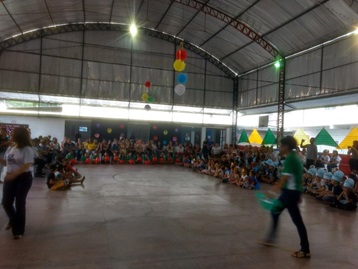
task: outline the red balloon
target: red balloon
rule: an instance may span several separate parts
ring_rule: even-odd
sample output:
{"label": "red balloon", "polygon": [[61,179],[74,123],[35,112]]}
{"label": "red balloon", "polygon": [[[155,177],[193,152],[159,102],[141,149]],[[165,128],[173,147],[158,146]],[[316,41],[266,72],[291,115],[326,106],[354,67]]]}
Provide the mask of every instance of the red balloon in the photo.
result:
{"label": "red balloon", "polygon": [[76,164],[76,162],[77,164],[76,159],[73,159],[70,161],[72,165]]}
{"label": "red balloon", "polygon": [[148,160],[147,160],[143,163],[146,165],[150,165],[152,163]]}
{"label": "red balloon", "polygon": [[110,157],[109,156],[105,156],[104,159],[107,163],[108,162],[110,161]]}
{"label": "red balloon", "polygon": [[91,159],[89,158],[88,157],[85,161],[86,164],[90,164],[91,163]]}
{"label": "red balloon", "polygon": [[114,156],[113,161],[117,162],[119,160],[118,156]]}
{"label": "red balloon", "polygon": [[173,159],[172,158],[168,158],[169,163],[170,162],[173,162]]}
{"label": "red balloon", "polygon": [[98,156],[95,160],[97,164],[101,162],[101,161],[99,157]]}
{"label": "red balloon", "polygon": [[176,161],[178,163],[182,162],[181,161],[180,158],[177,158]]}
{"label": "red balloon", "polygon": [[185,50],[178,50],[176,53],[176,59],[184,61],[187,57],[187,54]]}
{"label": "red balloon", "polygon": [[129,160],[128,163],[131,164],[131,165],[135,163],[134,160]]}
{"label": "red balloon", "polygon": [[150,88],[151,86],[151,82],[150,81],[146,81],[144,85],[146,86],[144,87]]}
{"label": "red balloon", "polygon": [[156,157],[153,157],[152,159],[153,163],[156,163],[158,161]]}
{"label": "red balloon", "polygon": [[119,163],[121,164],[125,164],[125,161],[124,160],[120,160]]}
{"label": "red balloon", "polygon": [[161,163],[165,162],[164,161],[164,158],[160,158],[159,161]]}
{"label": "red balloon", "polygon": [[138,157],[137,160],[137,162],[142,162],[142,158],[140,157]]}

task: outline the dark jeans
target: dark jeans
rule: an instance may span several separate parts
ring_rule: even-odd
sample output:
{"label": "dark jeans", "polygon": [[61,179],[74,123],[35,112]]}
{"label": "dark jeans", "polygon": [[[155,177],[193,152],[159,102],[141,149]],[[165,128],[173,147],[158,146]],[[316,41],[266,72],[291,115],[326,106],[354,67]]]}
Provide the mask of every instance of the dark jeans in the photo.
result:
{"label": "dark jeans", "polygon": [[338,168],[337,164],[328,164],[327,166],[328,172],[332,172],[332,169],[337,169]]}
{"label": "dark jeans", "polygon": [[[25,172],[12,181],[5,181],[3,187],[3,195],[2,204],[9,218],[12,227],[12,231],[13,235],[23,235],[25,230],[26,208],[26,198],[32,184],[32,172]],[[14,205],[14,200],[15,202],[15,208]]]}
{"label": "dark jeans", "polygon": [[306,253],[310,253],[308,238],[306,229],[301,216],[298,204],[300,200],[301,192],[293,190],[283,189],[281,194],[278,199],[282,204],[279,206],[273,207],[271,211],[272,219],[272,224],[270,232],[268,238],[269,241],[275,241],[276,237],[277,230],[279,217],[283,210],[284,210],[286,207],[290,215],[294,224],[296,225],[299,236],[300,237],[301,251]]}
{"label": "dark jeans", "polygon": [[316,164],[314,162],[316,161],[312,159],[308,159],[307,158],[305,167],[308,169],[311,167],[309,166]]}
{"label": "dark jeans", "polygon": [[36,158],[34,164],[38,166],[36,166],[35,176],[40,176],[42,173],[43,168],[44,168],[47,163],[48,162],[44,159]]}
{"label": "dark jeans", "polygon": [[358,159],[351,159],[353,158],[349,159],[349,163],[350,169],[352,172],[353,170],[358,171]]}

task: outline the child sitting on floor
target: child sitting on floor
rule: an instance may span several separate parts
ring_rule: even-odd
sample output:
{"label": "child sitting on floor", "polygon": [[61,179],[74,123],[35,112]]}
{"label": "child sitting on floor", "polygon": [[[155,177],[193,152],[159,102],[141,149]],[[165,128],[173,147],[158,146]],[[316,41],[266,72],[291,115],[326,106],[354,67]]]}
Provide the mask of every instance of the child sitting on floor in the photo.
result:
{"label": "child sitting on floor", "polygon": [[319,168],[316,173],[314,178],[308,186],[306,193],[311,194],[315,194],[313,193],[321,187],[321,182],[325,173],[326,172],[324,168]]}
{"label": "child sitting on floor", "polygon": [[252,169],[249,173],[249,176],[247,177],[246,178],[243,185],[243,188],[246,188],[251,190],[256,188],[256,184],[258,184],[258,182],[256,178],[255,173]]}
{"label": "child sitting on floor", "polygon": [[243,164],[240,164],[241,167],[242,165],[241,169],[241,177],[237,180],[236,184],[240,187],[244,187],[243,186],[246,180],[247,176],[247,171],[245,166],[243,166]]}
{"label": "child sitting on floor", "polygon": [[212,172],[214,168],[214,164],[213,160],[209,160],[208,165],[207,163],[207,167],[206,169],[202,169],[200,172],[200,173],[208,175],[212,175]]}
{"label": "child sitting on floor", "polygon": [[260,184],[256,176],[256,174],[254,170],[250,171],[249,179],[250,177],[253,181],[253,186],[252,190],[253,189],[259,190],[260,188]]}
{"label": "child sitting on floor", "polygon": [[332,188],[331,193],[328,193],[323,196],[322,200],[326,203],[332,203],[336,201],[338,196],[342,193],[343,190],[341,186],[341,182],[344,176],[344,173],[341,171],[337,171],[333,173],[331,180],[331,184]]}
{"label": "child sitting on floor", "polygon": [[332,173],[330,172],[326,172],[324,175],[322,180],[321,181],[324,185],[321,184],[321,186],[318,190],[314,191],[314,195],[315,195],[317,199],[322,200],[322,199],[326,194],[330,194],[332,191],[332,186],[331,181],[330,183],[332,177]]}
{"label": "child sitting on floor", "polygon": [[200,160],[197,166],[198,167],[194,167],[194,171],[198,171],[200,172],[205,169],[207,169],[207,164],[206,160]]}
{"label": "child sitting on floor", "polygon": [[[63,180],[62,175],[59,170],[58,172],[57,165],[54,164],[50,166],[50,172],[47,178],[47,185],[50,190],[65,190],[69,188],[69,180],[64,179]],[[63,168],[61,167],[60,167],[61,169]]]}
{"label": "child sitting on floor", "polygon": [[310,168],[303,176],[303,189],[304,193],[306,193],[309,186],[312,182],[317,171],[316,168]]}
{"label": "child sitting on floor", "polygon": [[357,198],[356,194],[352,191],[354,188],[355,183],[353,179],[349,178],[347,179],[346,179],[343,185],[343,189],[342,193],[338,196],[336,201],[330,204],[332,206],[340,209],[349,210],[355,210],[357,207]]}
{"label": "child sitting on floor", "polygon": [[229,183],[231,184],[235,184],[239,181],[241,177],[239,168],[234,166],[233,171],[230,176],[229,179]]}
{"label": "child sitting on floor", "polygon": [[231,174],[231,170],[227,167],[224,167],[223,171],[222,180],[223,183],[229,183],[229,179]]}
{"label": "child sitting on floor", "polygon": [[250,171],[248,175],[246,173],[245,177],[243,177],[242,183],[241,187],[247,189],[251,189],[254,183],[253,178],[249,176],[253,174]]}
{"label": "child sitting on floor", "polygon": [[215,167],[214,177],[219,178],[221,180],[223,177],[224,173],[223,169],[224,171],[224,167],[222,167],[218,162],[217,164],[216,162]]}

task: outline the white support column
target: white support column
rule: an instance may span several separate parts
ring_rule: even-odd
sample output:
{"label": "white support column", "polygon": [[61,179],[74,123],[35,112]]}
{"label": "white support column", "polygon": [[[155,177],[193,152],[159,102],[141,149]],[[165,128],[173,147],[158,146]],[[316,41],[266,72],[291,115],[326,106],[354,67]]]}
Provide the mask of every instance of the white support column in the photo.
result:
{"label": "white support column", "polygon": [[206,127],[202,127],[201,134],[201,142],[200,147],[202,147],[203,141],[207,140],[206,139]]}
{"label": "white support column", "polygon": [[191,144],[194,145],[195,139],[195,131],[191,131]]}
{"label": "white support column", "polygon": [[231,144],[232,142],[232,128],[226,128],[226,142],[227,144]]}

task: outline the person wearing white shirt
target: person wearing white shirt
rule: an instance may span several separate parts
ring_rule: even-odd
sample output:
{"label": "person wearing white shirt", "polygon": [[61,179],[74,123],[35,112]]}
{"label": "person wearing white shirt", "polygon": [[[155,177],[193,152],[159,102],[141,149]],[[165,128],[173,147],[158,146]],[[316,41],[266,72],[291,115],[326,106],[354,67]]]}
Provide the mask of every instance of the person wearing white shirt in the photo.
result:
{"label": "person wearing white shirt", "polygon": [[211,150],[212,155],[216,157],[217,157],[218,155],[219,157],[222,152],[222,147],[217,143],[215,143]]}
{"label": "person wearing white shirt", "polygon": [[[30,136],[28,130],[22,127],[14,128],[12,135],[12,141],[14,144],[7,149],[5,153],[4,158],[0,158],[1,164],[7,166],[7,173],[4,180],[2,204],[10,220],[9,227],[11,226],[14,239],[21,239],[25,231],[26,205],[26,197],[32,185],[32,177],[31,166],[34,161],[34,151],[31,145]],[[16,200],[15,206],[14,208],[14,203]]]}
{"label": "person wearing white shirt", "polygon": [[332,172],[332,168],[334,170],[338,168],[339,168],[340,163],[342,159],[341,158],[338,154],[338,151],[337,150],[333,150],[332,157],[331,157],[329,162],[327,164],[327,168],[329,172]]}

